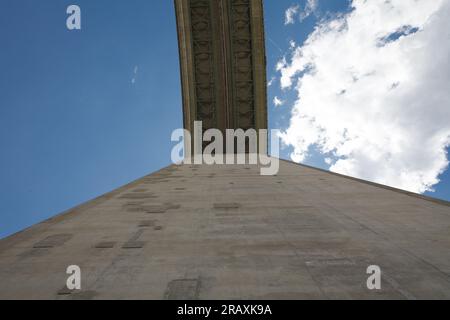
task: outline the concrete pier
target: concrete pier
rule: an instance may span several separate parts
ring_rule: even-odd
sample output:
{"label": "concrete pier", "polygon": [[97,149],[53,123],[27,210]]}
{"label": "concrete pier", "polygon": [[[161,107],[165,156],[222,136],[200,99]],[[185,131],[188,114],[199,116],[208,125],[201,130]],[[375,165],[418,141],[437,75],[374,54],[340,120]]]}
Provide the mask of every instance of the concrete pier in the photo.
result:
{"label": "concrete pier", "polygon": [[[0,299],[392,299],[450,299],[450,207],[447,203],[282,161],[278,176],[261,176],[258,166],[245,165],[219,166],[193,165],[171,166],[8,238],[0,241]],[[81,268],[81,291],[71,291],[66,289],[66,268],[74,264]],[[381,290],[369,290],[366,285],[369,276],[366,272],[369,265],[377,265],[382,269]]]}

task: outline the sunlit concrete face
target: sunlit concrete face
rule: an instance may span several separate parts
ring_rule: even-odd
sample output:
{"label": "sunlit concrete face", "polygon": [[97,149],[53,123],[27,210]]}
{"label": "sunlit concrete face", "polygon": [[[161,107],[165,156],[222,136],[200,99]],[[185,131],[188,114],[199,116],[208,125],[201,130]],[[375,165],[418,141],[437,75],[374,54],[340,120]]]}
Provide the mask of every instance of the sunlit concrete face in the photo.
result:
{"label": "sunlit concrete face", "polygon": [[[240,165],[189,165],[169,167],[0,242],[0,299],[248,299],[379,299],[450,298],[450,207],[445,203],[436,202],[313,169],[281,161],[279,175],[262,177],[258,166]],[[71,264],[81,267],[81,291],[66,290],[67,269]],[[369,276],[366,272],[369,265],[377,265],[382,269],[381,290],[369,290],[366,285]]]}

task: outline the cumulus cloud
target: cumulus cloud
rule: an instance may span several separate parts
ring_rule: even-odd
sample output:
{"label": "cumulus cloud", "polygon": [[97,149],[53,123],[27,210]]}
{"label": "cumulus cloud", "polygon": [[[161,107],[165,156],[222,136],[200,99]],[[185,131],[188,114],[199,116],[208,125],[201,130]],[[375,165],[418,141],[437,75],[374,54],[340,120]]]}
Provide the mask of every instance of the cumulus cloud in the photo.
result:
{"label": "cumulus cloud", "polygon": [[275,107],[279,107],[283,105],[284,105],[285,101],[282,100],[276,96],[275,96],[273,100],[273,103]]}
{"label": "cumulus cloud", "polygon": [[376,1],[352,0],[352,12],[320,23],[304,43],[292,50],[278,63],[277,68],[281,75],[280,83],[284,90],[296,90],[298,98],[292,109],[290,125],[282,134],[283,143],[293,147],[292,160],[299,162],[305,161],[313,147],[323,154],[332,171],[420,193],[431,191],[433,186],[439,182],[439,175],[445,171],[448,165],[446,150],[450,143],[450,19],[450,0],[406,0]]}
{"label": "cumulus cloud", "polygon": [[292,24],[294,24],[295,20],[295,16],[298,14],[300,7],[298,4],[297,5],[293,5],[286,10],[285,13],[285,25]]}

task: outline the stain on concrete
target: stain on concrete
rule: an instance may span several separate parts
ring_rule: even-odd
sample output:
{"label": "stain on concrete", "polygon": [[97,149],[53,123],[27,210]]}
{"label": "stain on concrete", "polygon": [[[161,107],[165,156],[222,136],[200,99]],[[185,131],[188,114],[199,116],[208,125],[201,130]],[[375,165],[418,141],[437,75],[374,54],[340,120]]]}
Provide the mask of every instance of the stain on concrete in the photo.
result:
{"label": "stain on concrete", "polygon": [[100,242],[95,245],[94,247],[98,249],[109,249],[114,248],[117,243],[118,242],[108,241],[103,241],[105,242]]}
{"label": "stain on concrete", "polygon": [[214,205],[214,209],[236,209],[240,208],[240,204],[236,203],[215,203]]}
{"label": "stain on concrete", "polygon": [[165,300],[197,300],[199,296],[200,285],[200,281],[197,279],[179,279],[171,281],[168,285],[165,296]]}
{"label": "stain on concrete", "polygon": [[57,235],[52,235],[34,244],[33,248],[51,248],[61,246],[63,245],[73,237],[73,235],[71,234],[55,234]]}

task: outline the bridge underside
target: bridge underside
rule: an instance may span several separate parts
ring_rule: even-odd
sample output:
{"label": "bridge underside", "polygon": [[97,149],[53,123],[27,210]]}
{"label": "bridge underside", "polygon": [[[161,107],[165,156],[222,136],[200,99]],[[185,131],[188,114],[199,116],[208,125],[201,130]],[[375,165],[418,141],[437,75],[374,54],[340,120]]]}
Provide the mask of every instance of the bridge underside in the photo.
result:
{"label": "bridge underside", "polygon": [[266,74],[266,65],[264,41],[263,8],[261,0],[175,0],[177,19],[183,98],[184,127],[192,133],[194,121],[203,121],[203,131],[213,128],[218,129],[225,133],[225,129],[267,129]]}

